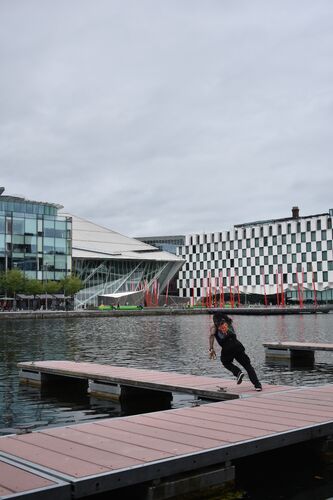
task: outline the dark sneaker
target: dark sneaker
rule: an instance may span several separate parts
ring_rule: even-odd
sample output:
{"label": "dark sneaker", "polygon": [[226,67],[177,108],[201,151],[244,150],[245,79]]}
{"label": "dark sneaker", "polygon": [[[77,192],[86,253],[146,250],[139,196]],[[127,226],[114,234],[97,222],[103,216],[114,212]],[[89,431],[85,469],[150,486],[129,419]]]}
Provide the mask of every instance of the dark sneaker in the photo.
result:
{"label": "dark sneaker", "polygon": [[237,383],[238,385],[241,384],[244,376],[244,373],[242,372],[241,371],[237,377]]}
{"label": "dark sneaker", "polygon": [[260,391],[262,391],[262,386],[261,385],[256,387],[255,386],[255,390],[259,392]]}

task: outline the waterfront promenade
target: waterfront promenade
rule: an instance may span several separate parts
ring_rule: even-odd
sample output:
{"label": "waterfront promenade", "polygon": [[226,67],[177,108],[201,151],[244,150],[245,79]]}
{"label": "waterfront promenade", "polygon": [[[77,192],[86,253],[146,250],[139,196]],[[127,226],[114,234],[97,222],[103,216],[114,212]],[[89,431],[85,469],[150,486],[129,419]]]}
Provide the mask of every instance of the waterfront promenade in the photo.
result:
{"label": "waterfront promenade", "polygon": [[249,315],[256,316],[279,315],[325,314],[330,313],[333,309],[333,304],[315,306],[306,306],[302,308],[295,306],[286,306],[282,307],[270,306],[246,306],[231,308],[208,308],[176,307],[169,306],[167,307],[147,307],[130,310],[119,310],[115,309],[109,310],[78,310],[64,311],[60,310],[56,311],[50,310],[26,311],[0,311],[0,321],[3,319],[33,319],[72,318],[76,317],[81,318],[116,317],[170,315],[196,315],[209,314],[213,311],[221,311],[229,315]]}

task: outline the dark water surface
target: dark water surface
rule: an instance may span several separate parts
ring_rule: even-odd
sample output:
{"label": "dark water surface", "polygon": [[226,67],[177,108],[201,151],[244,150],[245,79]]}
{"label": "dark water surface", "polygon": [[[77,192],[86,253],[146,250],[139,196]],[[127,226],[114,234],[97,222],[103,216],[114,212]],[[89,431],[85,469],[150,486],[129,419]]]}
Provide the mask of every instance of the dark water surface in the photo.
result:
{"label": "dark water surface", "polygon": [[[95,419],[153,410],[154,408],[125,408],[116,403],[91,398],[85,394],[71,394],[60,389],[57,393],[43,393],[39,390],[19,383],[17,363],[21,361],[54,360],[68,360],[85,361],[200,375],[218,376],[231,378],[231,374],[223,369],[219,361],[209,361],[208,356],[208,335],[211,317],[207,315],[185,316],[145,316],[113,318],[79,318],[40,320],[0,320],[0,435],[9,433],[23,425],[31,425],[35,428],[71,424]],[[332,342],[333,314],[278,316],[234,316],[234,324],[239,337],[244,344],[262,382],[277,384],[314,386],[333,382],[333,353],[316,353],[316,363],[314,369],[291,369],[286,366],[267,364],[265,360],[263,342],[291,340],[299,341]],[[305,490],[298,496],[293,496],[292,486],[288,485],[283,493],[274,496],[277,490],[267,494],[267,499],[329,498],[329,496],[305,496]],[[178,395],[173,400],[172,407],[192,405],[193,397]],[[326,469],[320,469],[316,476],[325,480]],[[264,498],[256,491],[256,495],[247,498]],[[333,482],[331,494],[333,497]]]}

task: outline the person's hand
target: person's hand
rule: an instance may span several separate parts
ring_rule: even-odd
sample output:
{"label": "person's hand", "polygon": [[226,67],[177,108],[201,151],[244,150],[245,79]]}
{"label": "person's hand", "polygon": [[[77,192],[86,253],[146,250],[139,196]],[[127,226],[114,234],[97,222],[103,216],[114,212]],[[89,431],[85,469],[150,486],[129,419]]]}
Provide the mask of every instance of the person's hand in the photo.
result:
{"label": "person's hand", "polygon": [[212,348],[213,349],[209,349],[209,359],[214,359],[212,360],[216,359],[216,353],[214,349]]}

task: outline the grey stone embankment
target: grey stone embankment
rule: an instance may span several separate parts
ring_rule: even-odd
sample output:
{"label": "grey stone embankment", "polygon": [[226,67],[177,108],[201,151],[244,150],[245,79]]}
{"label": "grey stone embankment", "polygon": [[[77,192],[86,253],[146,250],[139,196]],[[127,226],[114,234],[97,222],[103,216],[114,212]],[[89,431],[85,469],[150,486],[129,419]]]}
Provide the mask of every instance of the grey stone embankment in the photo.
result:
{"label": "grey stone embankment", "polygon": [[297,307],[256,307],[218,308],[213,309],[205,308],[191,309],[193,308],[169,307],[161,307],[147,308],[135,310],[109,310],[105,311],[97,310],[49,311],[45,310],[41,311],[22,311],[0,312],[0,320],[29,319],[46,319],[69,318],[81,318],[118,317],[141,316],[170,315],[185,315],[210,314],[218,310],[229,315],[278,315],[328,313],[333,311],[333,305],[328,305],[305,307],[301,308]]}

